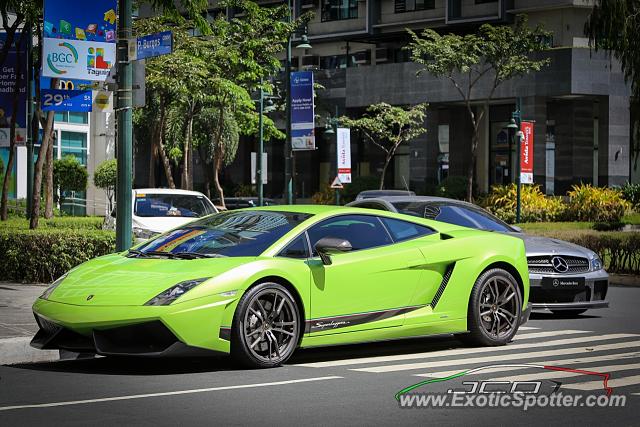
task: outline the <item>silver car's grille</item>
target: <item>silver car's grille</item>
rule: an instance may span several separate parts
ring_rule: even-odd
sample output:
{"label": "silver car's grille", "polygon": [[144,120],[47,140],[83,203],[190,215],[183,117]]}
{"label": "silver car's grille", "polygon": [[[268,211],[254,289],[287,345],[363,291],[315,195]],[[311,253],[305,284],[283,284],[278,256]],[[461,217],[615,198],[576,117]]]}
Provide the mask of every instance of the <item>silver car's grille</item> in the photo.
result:
{"label": "silver car's grille", "polygon": [[[582,257],[559,255],[545,255],[543,256],[532,256],[527,258],[528,262],[528,268],[530,273],[543,274],[566,274],[585,273],[589,271],[589,259]],[[563,264],[562,261],[566,262],[566,270],[562,269]],[[560,266],[561,268],[554,267],[554,258],[556,258],[555,264]]]}

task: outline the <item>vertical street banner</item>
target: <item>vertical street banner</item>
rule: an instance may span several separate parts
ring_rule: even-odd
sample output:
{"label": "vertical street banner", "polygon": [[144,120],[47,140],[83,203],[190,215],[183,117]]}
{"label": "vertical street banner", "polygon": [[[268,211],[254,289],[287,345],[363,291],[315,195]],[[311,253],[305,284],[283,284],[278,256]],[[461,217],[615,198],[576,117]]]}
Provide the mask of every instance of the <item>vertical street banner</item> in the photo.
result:
{"label": "vertical street banner", "polygon": [[339,180],[342,184],[351,183],[351,175],[350,130],[349,128],[337,128],[337,175]]}
{"label": "vertical street banner", "polygon": [[523,134],[520,150],[520,182],[523,184],[533,184],[533,163],[534,159],[533,155],[534,141],[534,123],[529,121],[521,121],[521,130]]}
{"label": "vertical street banner", "polygon": [[105,81],[116,61],[116,20],[117,0],[93,0],[89,2],[82,2],[81,8],[76,0],[46,0],[44,8],[44,31],[42,76],[47,77],[69,79],[77,79],[95,81]]}
{"label": "vertical street banner", "polygon": [[292,123],[291,130],[292,150],[315,150],[314,98],[313,83],[313,72],[309,71],[303,71],[301,72],[291,72],[290,77],[291,115]]}
{"label": "vertical street banner", "polygon": [[[7,54],[4,62],[0,67],[0,147],[9,147],[10,143],[10,126],[12,118],[16,116],[16,145],[24,145],[26,141],[27,109],[27,46],[25,42],[23,46],[17,46],[21,35],[18,31],[14,37],[14,41]],[[0,35],[0,42],[3,46],[6,41],[6,33],[2,32]],[[18,96],[17,109],[14,111],[13,107],[14,103],[14,97],[17,92]],[[20,76],[17,75],[20,69]],[[18,59],[21,63],[19,67]],[[17,54],[20,49],[20,55]]]}

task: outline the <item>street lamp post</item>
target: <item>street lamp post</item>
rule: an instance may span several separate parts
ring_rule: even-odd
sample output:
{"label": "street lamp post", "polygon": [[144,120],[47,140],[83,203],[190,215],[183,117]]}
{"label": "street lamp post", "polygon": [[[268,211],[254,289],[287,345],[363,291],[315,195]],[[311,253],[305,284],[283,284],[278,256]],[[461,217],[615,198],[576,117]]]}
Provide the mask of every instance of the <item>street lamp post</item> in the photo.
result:
{"label": "street lamp post", "polygon": [[516,171],[515,175],[516,185],[516,223],[520,223],[521,217],[521,163],[520,156],[522,140],[524,135],[521,130],[521,114],[520,107],[521,103],[520,98],[516,98],[516,109],[512,114],[510,124],[506,127],[515,131],[516,147]]}
{"label": "street lamp post", "polygon": [[261,77],[260,84],[259,113],[259,151],[257,155],[257,175],[258,197],[258,205],[263,207],[264,201],[263,174],[263,163],[262,159],[264,150],[264,134],[263,125],[264,103],[264,97],[263,80]]}
{"label": "street lamp post", "polygon": [[[292,36],[298,32],[294,31],[288,35],[287,43],[285,69],[285,82],[286,104],[286,130],[285,151],[284,155],[285,161],[285,197],[288,204],[293,204],[293,153],[291,133],[292,122],[290,81],[292,48]],[[301,41],[295,48],[307,49],[311,48],[306,35],[306,26]],[[288,11],[289,9],[288,20],[289,24],[292,24],[293,9],[292,0],[288,0]]]}

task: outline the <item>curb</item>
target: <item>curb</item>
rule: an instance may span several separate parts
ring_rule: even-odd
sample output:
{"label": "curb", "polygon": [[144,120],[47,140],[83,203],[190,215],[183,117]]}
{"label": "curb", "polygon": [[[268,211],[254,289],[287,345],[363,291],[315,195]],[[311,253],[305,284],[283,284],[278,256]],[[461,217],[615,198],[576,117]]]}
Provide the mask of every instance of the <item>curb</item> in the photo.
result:
{"label": "curb", "polygon": [[61,359],[61,353],[57,350],[42,350],[36,349],[30,346],[31,337],[14,337],[8,338],[0,339],[0,365],[7,365],[57,361]]}
{"label": "curb", "polygon": [[609,285],[619,287],[640,287],[640,276],[635,275],[615,274],[609,274]]}

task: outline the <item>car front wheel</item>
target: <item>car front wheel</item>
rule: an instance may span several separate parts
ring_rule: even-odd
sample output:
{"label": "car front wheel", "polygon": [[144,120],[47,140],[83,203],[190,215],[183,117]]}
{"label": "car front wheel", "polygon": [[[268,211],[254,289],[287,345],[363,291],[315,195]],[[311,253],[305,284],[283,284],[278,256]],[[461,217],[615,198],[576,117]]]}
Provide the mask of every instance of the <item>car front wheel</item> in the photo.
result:
{"label": "car front wheel", "polygon": [[290,358],[297,346],[300,331],[299,310],[291,293],[282,285],[275,283],[262,283],[250,289],[241,299],[236,310],[232,327],[231,344],[231,353],[233,358],[243,366],[258,368],[274,367],[280,365]]}
{"label": "car front wheel", "polygon": [[505,270],[497,268],[485,271],[476,281],[471,293],[468,312],[468,323],[469,333],[458,337],[465,342],[473,345],[492,346],[504,345],[512,340],[518,330],[522,307],[522,301],[517,282],[511,273]]}

